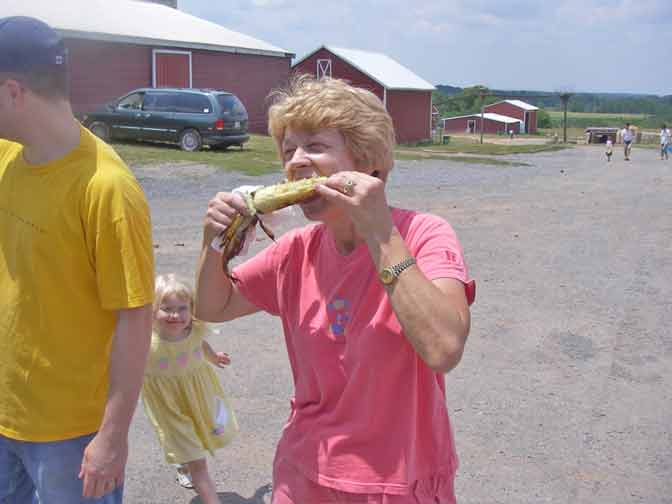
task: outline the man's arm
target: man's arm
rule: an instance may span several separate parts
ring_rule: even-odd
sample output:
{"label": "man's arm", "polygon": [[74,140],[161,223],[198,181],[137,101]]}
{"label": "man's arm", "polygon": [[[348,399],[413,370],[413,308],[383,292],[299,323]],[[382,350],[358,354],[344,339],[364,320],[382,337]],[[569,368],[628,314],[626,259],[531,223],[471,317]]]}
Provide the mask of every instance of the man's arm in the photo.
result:
{"label": "man's arm", "polygon": [[79,478],[83,478],[83,496],[98,498],[112,490],[123,482],[128,452],[128,433],[137,402],[142,383],[151,337],[152,313],[151,304],[138,308],[119,310],[117,323],[110,356],[110,384],[107,402],[102,423],[98,432],[85,450]]}

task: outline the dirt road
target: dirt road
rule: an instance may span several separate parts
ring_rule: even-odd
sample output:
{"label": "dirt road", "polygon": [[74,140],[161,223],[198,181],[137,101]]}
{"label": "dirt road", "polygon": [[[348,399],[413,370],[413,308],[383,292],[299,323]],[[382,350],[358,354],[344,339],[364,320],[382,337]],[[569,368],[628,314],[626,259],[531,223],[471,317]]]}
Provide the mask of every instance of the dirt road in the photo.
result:
{"label": "dirt road", "polygon": [[[653,150],[636,149],[630,164],[618,159],[607,165],[599,148],[581,147],[567,151],[514,157],[532,166],[484,166],[436,160],[398,163],[388,189],[390,204],[436,213],[448,219],[457,230],[479,292],[473,310],[473,329],[462,364],[447,376],[449,408],[461,461],[456,487],[461,504],[514,503],[672,503],[672,218],[671,214],[672,162],[661,162]],[[219,453],[212,467],[224,504],[262,504],[269,483],[274,446],[287,414],[292,385],[279,322],[268,315],[257,315],[221,326],[213,345],[231,354],[234,364],[220,375],[236,409],[242,430],[237,440]],[[158,269],[192,276],[200,241],[200,224],[207,201],[214,192],[250,182],[269,183],[277,177],[251,179],[199,166],[136,169],[152,205]],[[175,485],[173,469],[166,465],[141,407],[133,423],[125,500],[130,503],[190,503],[194,494]]]}

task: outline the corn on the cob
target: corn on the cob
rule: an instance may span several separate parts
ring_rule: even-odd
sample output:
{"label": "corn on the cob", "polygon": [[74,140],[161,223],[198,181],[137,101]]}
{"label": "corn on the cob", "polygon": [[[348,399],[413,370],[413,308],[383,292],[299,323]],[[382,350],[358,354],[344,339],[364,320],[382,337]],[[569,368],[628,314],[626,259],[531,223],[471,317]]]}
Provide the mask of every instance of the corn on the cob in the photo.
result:
{"label": "corn on the cob", "polygon": [[[312,178],[278,184],[260,188],[250,194],[244,195],[249,211],[249,215],[237,214],[221,236],[223,263],[224,271],[228,273],[228,262],[238,255],[242,249],[248,229],[259,222],[259,214],[269,213],[304,201],[315,196],[315,186],[326,181],[327,177],[314,177]],[[261,224],[262,229],[271,239],[275,239],[271,232]]]}

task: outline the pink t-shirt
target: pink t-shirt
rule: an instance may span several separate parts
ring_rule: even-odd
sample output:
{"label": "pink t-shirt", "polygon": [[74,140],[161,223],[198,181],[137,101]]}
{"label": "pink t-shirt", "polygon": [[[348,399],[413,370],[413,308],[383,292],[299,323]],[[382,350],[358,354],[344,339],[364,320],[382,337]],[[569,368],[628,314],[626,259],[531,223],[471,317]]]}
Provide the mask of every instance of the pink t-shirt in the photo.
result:
{"label": "pink t-shirt", "polygon": [[[287,233],[275,243],[234,270],[242,294],[260,309],[281,317],[295,386],[290,415],[277,449],[277,456],[288,460],[307,477],[321,485],[352,493],[408,494],[417,480],[454,477],[457,461],[445,400],[443,375],[432,371],[420,358],[405,337],[378,276],[366,245],[362,244],[346,257],[338,253],[332,236],[325,225],[312,225]],[[454,278],[464,282],[468,298],[473,299],[473,282],[469,282],[461,248],[452,227],[439,217],[393,208],[393,220],[422,271],[429,279]]]}

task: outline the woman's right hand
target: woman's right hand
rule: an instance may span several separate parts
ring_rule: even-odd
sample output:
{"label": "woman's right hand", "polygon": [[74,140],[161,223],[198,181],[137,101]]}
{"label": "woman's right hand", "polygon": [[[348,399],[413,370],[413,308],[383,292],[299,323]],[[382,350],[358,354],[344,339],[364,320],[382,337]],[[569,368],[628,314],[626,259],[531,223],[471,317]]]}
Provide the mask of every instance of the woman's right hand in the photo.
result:
{"label": "woman's right hand", "polygon": [[209,201],[207,211],[204,220],[204,239],[205,245],[209,245],[215,237],[222,233],[234,219],[235,215],[239,213],[245,215],[249,213],[244,199],[240,194],[236,193],[219,192]]}

